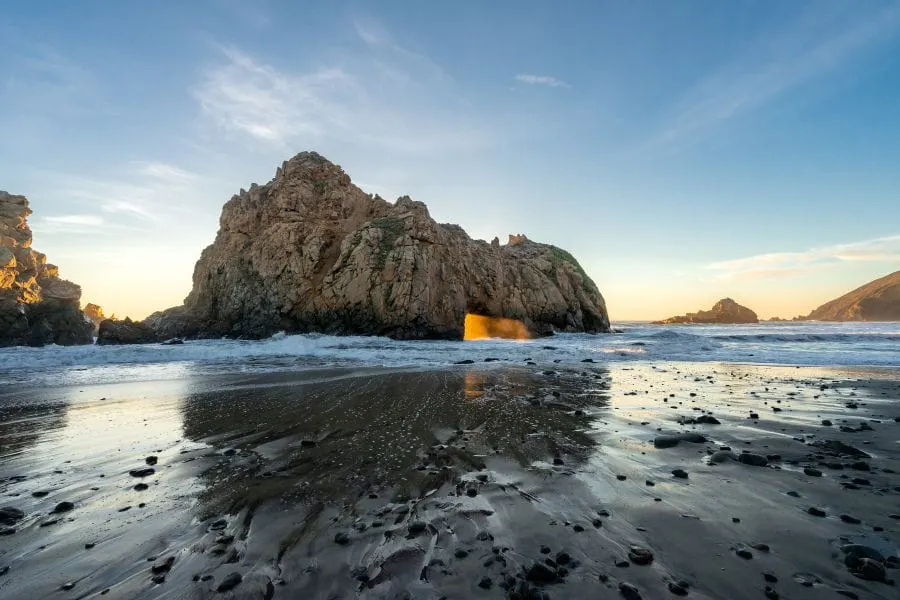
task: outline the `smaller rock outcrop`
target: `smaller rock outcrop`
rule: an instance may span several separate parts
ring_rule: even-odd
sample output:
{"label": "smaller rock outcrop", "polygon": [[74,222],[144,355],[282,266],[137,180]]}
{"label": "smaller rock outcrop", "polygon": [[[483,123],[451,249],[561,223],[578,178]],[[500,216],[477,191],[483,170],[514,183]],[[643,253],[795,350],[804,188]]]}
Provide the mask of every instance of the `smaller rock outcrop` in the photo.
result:
{"label": "smaller rock outcrop", "polygon": [[740,305],[729,297],[719,301],[708,311],[701,311],[680,316],[676,316],[660,321],[655,321],[656,324],[737,324],[758,323],[759,319],[755,312],[750,309]]}
{"label": "smaller rock outcrop", "polygon": [[78,285],[59,278],[59,268],[47,263],[46,255],[31,249],[32,233],[26,218],[32,214],[27,198],[0,191],[0,346],[23,345],[41,346],[47,344],[71,345],[92,343],[92,325],[79,308],[81,289]]}
{"label": "smaller rock outcrop", "polygon": [[82,310],[86,318],[92,322],[94,327],[94,336],[98,335],[99,324],[106,319],[102,308],[98,305],[91,303],[87,303]]}
{"label": "smaller rock outcrop", "polygon": [[97,344],[102,345],[135,344],[157,343],[162,340],[151,327],[143,322],[134,322],[129,317],[122,320],[106,319],[99,324]]}
{"label": "smaller rock outcrop", "polygon": [[804,320],[833,321],[900,321],[900,270],[873,281],[819,307],[810,313]]}

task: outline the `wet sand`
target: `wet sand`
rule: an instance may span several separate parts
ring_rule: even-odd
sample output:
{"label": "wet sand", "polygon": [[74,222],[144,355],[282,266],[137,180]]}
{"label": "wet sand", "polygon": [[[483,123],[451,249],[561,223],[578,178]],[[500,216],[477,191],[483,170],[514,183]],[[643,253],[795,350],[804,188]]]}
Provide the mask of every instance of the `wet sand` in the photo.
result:
{"label": "wet sand", "polygon": [[898,598],[900,524],[900,372],[695,363],[519,366],[500,361],[425,371],[351,369],[60,388],[0,390],[0,598],[521,598],[861,598]]}

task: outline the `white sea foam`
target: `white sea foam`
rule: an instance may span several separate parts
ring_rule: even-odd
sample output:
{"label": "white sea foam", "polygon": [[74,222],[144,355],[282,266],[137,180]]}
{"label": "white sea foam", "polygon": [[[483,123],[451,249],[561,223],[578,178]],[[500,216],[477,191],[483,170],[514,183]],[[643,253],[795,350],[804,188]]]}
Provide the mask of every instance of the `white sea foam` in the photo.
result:
{"label": "white sea foam", "polygon": [[900,323],[771,323],[725,326],[659,326],[636,323],[619,323],[622,334],[608,335],[565,334],[537,340],[523,341],[489,340],[470,342],[424,341],[397,341],[375,337],[338,337],[322,335],[277,335],[261,341],[217,340],[189,341],[182,345],[91,346],[0,349],[0,385],[18,384],[55,385],[181,378],[191,374],[254,372],[305,369],[332,366],[401,366],[440,367],[468,359],[480,363],[490,358],[505,362],[574,365],[590,358],[598,362],[625,361],[721,361],[803,365],[900,366]]}

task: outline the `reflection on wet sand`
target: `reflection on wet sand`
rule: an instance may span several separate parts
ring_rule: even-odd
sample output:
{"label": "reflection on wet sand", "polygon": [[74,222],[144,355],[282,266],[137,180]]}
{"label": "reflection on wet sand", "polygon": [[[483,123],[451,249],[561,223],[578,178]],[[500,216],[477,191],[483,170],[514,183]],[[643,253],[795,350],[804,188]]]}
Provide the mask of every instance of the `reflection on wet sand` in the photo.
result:
{"label": "reflection on wet sand", "polygon": [[[848,591],[861,597],[892,598],[897,588],[850,574],[840,551],[849,542],[876,547],[886,556],[895,556],[900,463],[896,447],[897,372],[858,382],[835,370],[803,370],[723,365],[671,364],[607,369],[588,363],[580,370],[548,365],[527,369],[501,365],[421,371],[343,369],[0,393],[0,508],[11,508],[0,516],[0,600],[24,598],[243,598],[540,598],[615,597],[627,583],[651,599],[689,590],[691,598],[753,599],[764,595],[759,570],[777,574],[781,597],[815,600],[824,592]],[[867,453],[866,465],[830,455],[815,444],[835,437]],[[657,447],[656,436],[689,434],[692,441]],[[743,449],[757,454],[765,469],[736,459]],[[826,517],[811,515],[809,506],[825,507]],[[811,479],[807,465],[828,472]]]}

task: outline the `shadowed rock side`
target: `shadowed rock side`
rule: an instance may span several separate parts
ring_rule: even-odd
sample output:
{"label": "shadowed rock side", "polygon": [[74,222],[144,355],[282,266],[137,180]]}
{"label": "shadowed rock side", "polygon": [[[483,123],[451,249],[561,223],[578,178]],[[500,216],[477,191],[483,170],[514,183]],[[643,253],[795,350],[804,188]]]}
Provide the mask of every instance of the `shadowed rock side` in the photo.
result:
{"label": "shadowed rock side", "polygon": [[342,169],[314,152],[303,152],[283,164],[272,181],[234,196],[224,207],[216,240],[202,254],[193,275],[193,288],[184,306],[154,314],[146,321],[162,336],[223,336],[264,337],[279,331],[385,335],[397,338],[435,338],[462,339],[466,312],[522,320],[533,336],[560,331],[608,332],[609,322],[604,300],[594,283],[569,253],[553,246],[532,242],[521,236],[511,236],[508,245],[471,239],[460,226],[435,223],[424,204],[402,196],[393,205],[356,187]]}
{"label": "shadowed rock side", "polygon": [[755,312],[745,307],[740,305],[730,298],[726,298],[719,301],[708,311],[701,311],[680,316],[671,317],[661,321],[656,321],[657,324],[731,324],[758,323],[758,318]]}
{"label": "shadowed rock side", "polygon": [[77,284],[58,278],[58,267],[47,263],[45,255],[31,248],[32,233],[26,219],[32,213],[26,198],[0,191],[0,346],[27,345],[39,346],[52,343],[63,345],[91,344],[93,326],[79,309],[81,289]]}
{"label": "shadowed rock side", "polygon": [[827,321],[900,321],[900,270],[871,282],[815,309],[806,319],[812,320]]}

